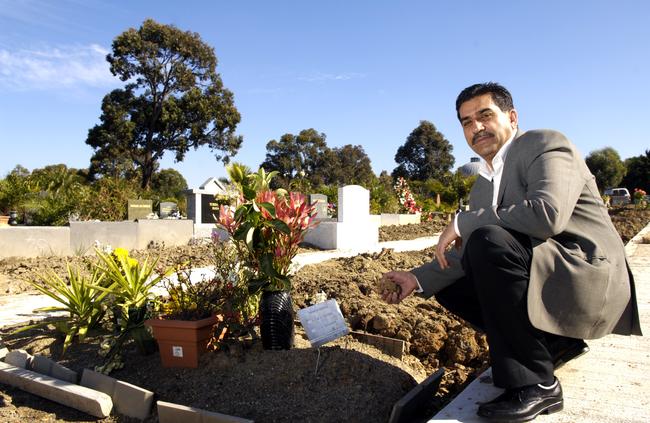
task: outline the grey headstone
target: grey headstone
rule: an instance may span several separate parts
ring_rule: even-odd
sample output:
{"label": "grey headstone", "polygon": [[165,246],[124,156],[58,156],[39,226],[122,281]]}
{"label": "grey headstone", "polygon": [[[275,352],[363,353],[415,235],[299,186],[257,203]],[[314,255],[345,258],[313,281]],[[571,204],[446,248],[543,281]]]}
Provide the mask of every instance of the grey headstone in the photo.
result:
{"label": "grey headstone", "polygon": [[128,220],[131,221],[138,219],[146,219],[148,215],[152,213],[153,200],[133,199],[128,199]]}
{"label": "grey headstone", "polygon": [[322,194],[310,194],[308,198],[309,204],[314,204],[315,208],[314,212],[315,218],[328,218],[327,211],[328,207],[327,196]]}
{"label": "grey headstone", "polygon": [[169,216],[173,213],[177,211],[177,204],[174,202],[161,202],[159,205],[159,216],[162,220],[163,219]]}

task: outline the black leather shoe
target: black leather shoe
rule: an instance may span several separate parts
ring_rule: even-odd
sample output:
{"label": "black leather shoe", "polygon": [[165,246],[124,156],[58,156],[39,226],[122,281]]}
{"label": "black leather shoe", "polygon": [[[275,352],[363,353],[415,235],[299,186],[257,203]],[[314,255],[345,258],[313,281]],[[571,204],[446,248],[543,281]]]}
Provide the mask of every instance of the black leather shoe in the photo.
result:
{"label": "black leather shoe", "polygon": [[568,338],[564,337],[553,342],[549,343],[549,352],[551,353],[554,367],[556,370],[560,368],[566,363],[583,355],[589,351],[588,345],[581,339]]}
{"label": "black leather shoe", "polygon": [[540,414],[549,414],[563,410],[563,399],[561,385],[556,377],[554,383],[551,387],[545,388],[537,384],[513,389],[508,389],[502,394],[493,400],[480,405],[478,409],[477,414],[492,421],[507,422],[526,422],[534,419]]}

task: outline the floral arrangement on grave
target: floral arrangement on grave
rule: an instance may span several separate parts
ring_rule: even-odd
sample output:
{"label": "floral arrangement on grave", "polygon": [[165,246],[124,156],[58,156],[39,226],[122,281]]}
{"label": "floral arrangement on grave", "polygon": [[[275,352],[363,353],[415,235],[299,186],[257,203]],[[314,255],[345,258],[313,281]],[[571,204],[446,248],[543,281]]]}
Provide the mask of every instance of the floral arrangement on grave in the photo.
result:
{"label": "floral arrangement on grave", "polygon": [[211,316],[215,313],[217,300],[218,300],[217,289],[219,282],[218,278],[209,278],[194,282],[191,278],[192,267],[190,263],[186,263],[177,265],[175,272],[175,277],[167,278],[163,280],[163,284],[167,292],[167,296],[161,300],[159,309],[160,313],[159,318],[169,320],[199,320],[207,318]]}
{"label": "floral arrangement on grave", "polygon": [[236,208],[221,206],[218,223],[226,230],[234,244],[241,263],[245,270],[249,294],[254,295],[261,293],[260,304],[260,332],[264,349],[289,349],[293,344],[293,308],[290,295],[291,283],[291,263],[309,228],[316,226],[314,213],[315,207],[307,202],[305,195],[298,193],[288,193],[283,190],[270,191],[270,182],[277,172],[266,173],[262,167],[257,173],[250,173],[243,179],[240,170],[233,166],[227,171],[238,179],[241,189],[239,201]]}
{"label": "floral arrangement on grave", "polygon": [[291,289],[290,276],[292,259],[296,256],[300,244],[303,240],[309,228],[316,226],[314,213],[315,207],[308,203],[305,195],[293,192],[289,193],[281,189],[273,191],[269,189],[270,180],[278,173],[275,171],[267,173],[261,167],[258,172],[249,174],[242,182],[240,196],[236,208],[221,205],[218,224],[223,227],[235,243],[241,263],[246,267],[249,273],[248,284],[251,294],[261,290],[272,291],[287,291]]}
{"label": "floral arrangement on grave", "polygon": [[403,177],[398,177],[394,187],[398,197],[398,200],[404,211],[405,211],[409,214],[415,214],[421,212],[421,208],[417,205],[415,200],[411,192],[408,184]]}
{"label": "floral arrangement on grave", "polygon": [[198,280],[193,280],[191,261],[176,266],[175,274],[162,280],[168,295],[160,301],[159,313],[157,317],[146,320],[144,324],[152,330],[160,351],[161,360],[163,367],[184,367],[197,368],[199,356],[206,351],[208,342],[212,335],[213,327],[217,322],[222,320],[221,316],[217,314],[218,287],[220,283],[219,277],[209,277]]}
{"label": "floral arrangement on grave", "polygon": [[633,194],[634,204],[638,207],[645,207],[646,203],[645,201],[645,197],[647,194],[645,190],[639,188],[635,188],[633,192]]}

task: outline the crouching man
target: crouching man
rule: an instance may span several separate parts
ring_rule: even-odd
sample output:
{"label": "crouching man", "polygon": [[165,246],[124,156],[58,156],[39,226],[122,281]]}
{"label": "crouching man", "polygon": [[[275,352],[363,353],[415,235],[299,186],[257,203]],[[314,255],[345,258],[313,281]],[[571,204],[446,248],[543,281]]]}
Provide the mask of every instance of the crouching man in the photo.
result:
{"label": "crouching man", "polygon": [[434,296],[446,308],[485,331],[489,346],[494,385],[506,389],[500,396],[478,407],[478,415],[492,420],[515,422],[533,420],[539,413],[550,413],[563,410],[563,397],[560,382],[554,375],[554,369],[589,350],[583,339],[595,339],[611,333],[641,335],[633,278],[627,263],[622,242],[609,217],[592,175],[573,144],[561,133],[550,130],[519,131],[517,112],[507,88],[495,83],[472,85],[461,92],[456,100],[456,111],[469,147],[482,158],[480,174],[470,193],[469,211],[459,213],[441,234],[433,262],[407,272],[399,271],[386,273],[384,277],[401,287],[398,292],[383,292],[383,298],[390,303],[397,303],[413,293],[426,297]]}

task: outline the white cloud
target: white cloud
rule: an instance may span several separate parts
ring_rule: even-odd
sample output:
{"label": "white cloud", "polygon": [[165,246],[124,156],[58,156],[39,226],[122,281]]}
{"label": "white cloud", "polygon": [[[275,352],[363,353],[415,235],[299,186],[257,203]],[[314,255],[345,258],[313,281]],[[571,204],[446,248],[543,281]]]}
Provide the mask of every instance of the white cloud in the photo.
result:
{"label": "white cloud", "polygon": [[16,91],[51,90],[90,87],[104,87],[116,84],[119,80],[110,73],[109,66],[105,59],[108,50],[95,44],[84,46],[68,46],[50,47],[33,50],[23,50],[11,51],[4,49],[0,49],[0,90],[7,91]]}
{"label": "white cloud", "polygon": [[301,76],[297,78],[300,80],[309,82],[330,81],[340,81],[354,79],[358,79],[365,78],[367,74],[353,72],[349,72],[336,74],[324,73],[320,72],[316,72],[306,76]]}

